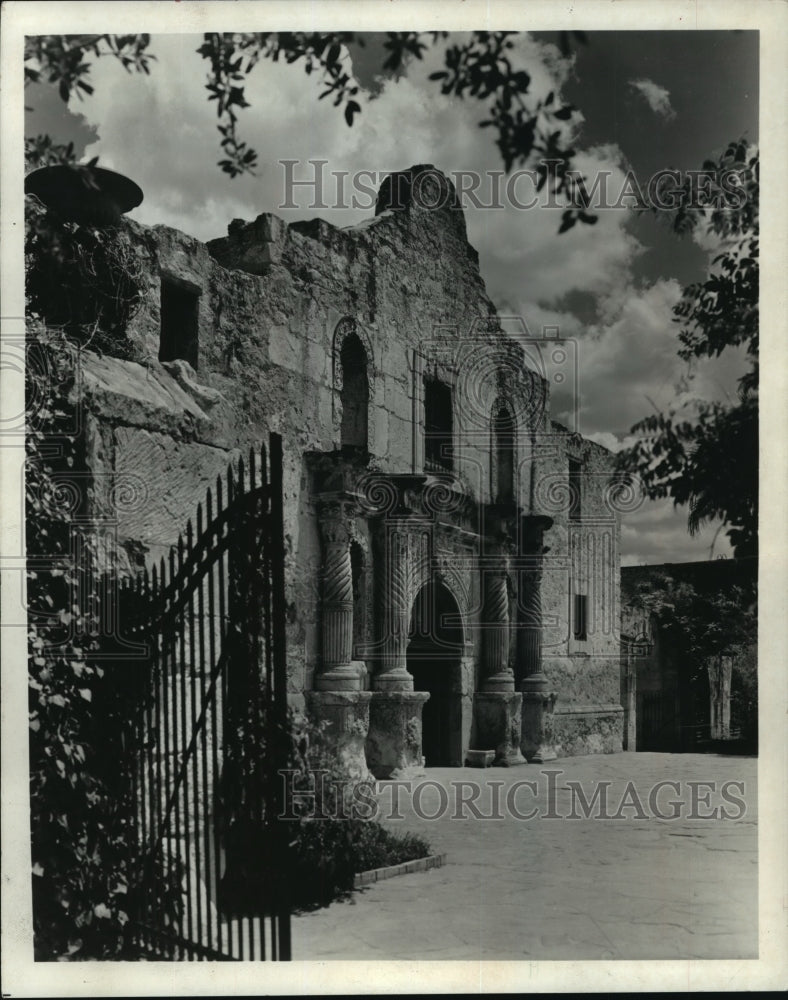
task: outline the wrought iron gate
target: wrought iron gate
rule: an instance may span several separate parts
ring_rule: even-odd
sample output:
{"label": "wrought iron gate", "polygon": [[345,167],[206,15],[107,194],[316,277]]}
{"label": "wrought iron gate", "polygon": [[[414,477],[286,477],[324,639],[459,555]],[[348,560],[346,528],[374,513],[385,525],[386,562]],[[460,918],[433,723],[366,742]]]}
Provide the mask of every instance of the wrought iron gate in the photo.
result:
{"label": "wrought iron gate", "polygon": [[129,707],[129,749],[135,756],[132,802],[140,861],[135,904],[134,933],[137,946],[152,958],[196,960],[285,960],[290,958],[290,914],[287,899],[286,847],[276,820],[281,783],[277,775],[287,757],[284,569],[281,437],[271,434],[268,451],[253,452],[216,481],[165,562],[124,585],[119,596],[127,635],[147,646],[147,657],[136,665],[133,703]]}

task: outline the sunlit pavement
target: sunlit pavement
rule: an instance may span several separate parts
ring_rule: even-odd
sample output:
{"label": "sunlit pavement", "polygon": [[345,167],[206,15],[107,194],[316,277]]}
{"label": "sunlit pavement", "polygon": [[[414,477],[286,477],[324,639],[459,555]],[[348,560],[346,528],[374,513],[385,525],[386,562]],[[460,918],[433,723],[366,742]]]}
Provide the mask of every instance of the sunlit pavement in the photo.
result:
{"label": "sunlit pavement", "polygon": [[[384,820],[391,829],[418,832],[428,839],[433,853],[447,852],[447,865],[436,870],[399,876],[352,893],[351,899],[293,919],[293,959],[379,959],[697,959],[757,957],[757,760],[751,757],[624,753],[571,758],[505,769],[431,768],[399,793],[402,821]],[[472,785],[457,793],[457,781],[480,783],[482,790],[474,805],[486,817],[497,811],[504,819],[475,818],[458,800],[472,797]],[[608,782],[606,807],[592,800],[598,782]],[[578,782],[592,811],[586,819],[582,802],[566,782]],[[391,786],[382,782],[378,798],[384,811],[391,801]],[[413,798],[413,789],[428,780],[447,789],[444,801],[434,783]],[[443,812],[436,820],[421,819],[414,810],[428,815]],[[729,818],[701,818],[724,810]],[[519,820],[513,812],[526,816],[536,810],[535,818]],[[659,781],[675,784],[651,791]]]}

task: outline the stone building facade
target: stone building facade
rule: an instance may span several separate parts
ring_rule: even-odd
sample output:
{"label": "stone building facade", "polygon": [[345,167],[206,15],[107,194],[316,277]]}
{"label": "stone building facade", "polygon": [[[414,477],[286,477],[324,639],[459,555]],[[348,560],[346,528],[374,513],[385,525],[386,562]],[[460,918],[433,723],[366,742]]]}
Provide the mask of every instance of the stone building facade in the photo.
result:
{"label": "stone building facade", "polygon": [[[205,489],[234,458],[275,431],[283,436],[289,693],[294,707],[328,723],[338,752],[351,774],[404,775],[422,765],[462,765],[470,750],[492,751],[505,764],[621,749],[623,717],[619,694],[619,518],[626,499],[612,480],[611,454],[551,419],[545,351],[568,353],[571,345],[522,330],[506,333],[485,288],[451,182],[430,168],[419,167],[388,179],[380,190],[375,217],[343,230],[319,219],[287,225],[272,213],[230,224],[227,236],[206,244],[166,227],[126,223],[116,238],[127,241],[145,274],[141,306],[128,327],[126,358],[83,351],[81,381],[87,468],[93,473],[95,510],[112,513],[123,557],[134,567],[167,553]],[[145,502],[113,508],[120,477],[136,482]]]}

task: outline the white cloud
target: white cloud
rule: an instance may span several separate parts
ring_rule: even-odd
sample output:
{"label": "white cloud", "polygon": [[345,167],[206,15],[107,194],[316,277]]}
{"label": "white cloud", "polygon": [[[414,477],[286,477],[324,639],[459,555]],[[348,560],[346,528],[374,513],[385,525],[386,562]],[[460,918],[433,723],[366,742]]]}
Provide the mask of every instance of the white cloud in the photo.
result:
{"label": "white cloud", "polygon": [[[240,134],[259,152],[259,176],[230,180],[215,164],[220,157],[215,110],[203,87],[208,65],[194,52],[201,41],[195,36],[155,36],[150,47],[159,57],[149,77],[127,76],[113,60],[98,60],[93,66],[94,95],[78,107],[101,134],[85,153],[132,177],[143,188],[145,200],[132,216],[146,223],[166,223],[205,240],[222,234],[233,217],[252,218],[264,211],[274,211],[288,221],[319,215],[342,227],[370,217],[372,209],[312,209],[305,188],[295,195],[299,209],[281,210],[284,174],[278,160],[328,160],[326,171],[394,171],[419,162],[431,162],[444,171],[468,170],[485,174],[502,166],[489,130],[478,129],[485,105],[444,95],[427,77],[441,64],[441,52],[432,49],[398,78],[384,81],[373,101],[365,102],[351,129],[346,126],[341,110],[317,99],[320,83],[300,66],[262,61],[246,81],[249,108],[239,115]],[[501,209],[466,209],[469,238],[477,250],[489,292],[501,311],[521,314],[533,334],[553,325],[577,344],[578,377],[553,387],[553,415],[564,421],[577,399],[581,432],[617,451],[633,423],[650,412],[649,398],[664,409],[676,398],[674,387],[685,366],[676,356],[677,338],[671,312],[681,290],[672,278],[640,289],[633,280],[632,263],[643,248],[627,229],[627,210],[600,210],[595,226],[579,225],[559,236],[560,209],[521,210],[511,204]],[[510,55],[516,67],[528,69],[534,98],[559,91],[572,67],[553,47],[521,35]],[[624,551],[648,558],[660,551],[659,530],[667,530],[665,545],[680,553],[679,536],[687,543],[684,514],[671,511],[672,522],[642,520],[637,537],[624,534]],[[625,156],[616,145],[577,150],[576,165],[591,183],[605,170],[611,191],[619,190],[626,173]],[[588,326],[562,304],[568,292],[585,292],[596,298],[598,321]],[[704,390],[716,392],[731,384],[731,370],[698,370]],[[561,125],[566,137],[575,141],[579,118]],[[553,379],[558,365],[546,357],[547,375]],[[639,90],[648,100],[646,81],[637,81]],[[668,92],[659,91],[670,111]],[[335,193],[329,184],[326,201]]]}
{"label": "white cloud", "polygon": [[651,109],[662,118],[669,120],[675,118],[676,114],[670,102],[670,95],[667,89],[648,79],[629,80],[629,85],[643,96]]}
{"label": "white cloud", "polygon": [[707,526],[695,536],[690,536],[687,527],[687,513],[685,508],[675,508],[671,499],[656,501],[645,501],[637,511],[623,516],[621,532],[622,565],[627,566],[668,562],[684,562],[709,559],[719,556],[731,556],[732,550],[726,534],[715,524]]}

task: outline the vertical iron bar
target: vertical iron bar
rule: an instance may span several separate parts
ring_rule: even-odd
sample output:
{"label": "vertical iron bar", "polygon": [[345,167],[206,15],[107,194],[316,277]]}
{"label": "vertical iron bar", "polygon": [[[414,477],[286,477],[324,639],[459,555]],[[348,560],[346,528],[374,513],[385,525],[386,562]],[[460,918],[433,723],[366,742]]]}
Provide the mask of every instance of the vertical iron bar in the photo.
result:
{"label": "vertical iron bar", "polygon": [[[226,596],[225,589],[227,582],[225,568],[226,551],[223,551],[218,561],[218,577],[219,633],[219,656],[224,652],[225,644],[230,640],[226,627]],[[223,768],[226,772],[226,760],[227,752],[232,740],[232,735],[227,714],[227,668],[224,669],[218,689],[221,693],[222,703]],[[225,511],[221,476],[217,476],[216,492],[217,518]],[[227,948],[230,955],[234,954],[234,939],[232,914],[228,912],[227,927]],[[227,795],[222,795],[223,825],[226,834],[231,818],[227,810]],[[217,533],[217,544],[223,544],[223,535],[228,526],[222,523]],[[225,837],[225,875],[229,864],[227,853],[227,841]]]}
{"label": "vertical iron bar", "polygon": [[[285,764],[286,745],[284,739],[287,716],[286,657],[284,566],[283,477],[282,440],[280,435],[271,433],[269,449],[271,468],[271,519],[270,546],[273,571],[272,588],[273,609],[272,620],[272,644],[274,676],[275,729],[279,751],[276,755],[274,774]],[[276,898],[278,939],[278,952],[274,957],[280,960],[291,960],[291,934],[289,902],[287,898],[288,878],[283,869],[288,859],[281,826],[277,819],[281,812],[279,805],[279,782],[276,782],[272,791],[274,810],[271,820],[277,831],[276,841],[278,849],[276,862],[279,873]]]}
{"label": "vertical iron bar", "polygon": [[[219,952],[223,950],[222,916],[220,902],[221,855],[219,797],[220,789],[219,751],[217,725],[217,701],[219,697],[220,685],[214,691],[214,697],[211,713],[211,809],[212,823],[205,826],[206,848],[208,855],[212,855],[213,871],[213,890],[217,912],[217,944]],[[216,661],[215,626],[215,605],[214,582],[215,568],[212,564],[207,575],[208,627],[208,658],[212,669]],[[210,488],[206,492],[206,529],[209,533],[208,544],[218,546],[219,538],[214,539],[212,497]],[[205,675],[205,651],[203,638],[200,653],[201,673]],[[200,615],[204,622],[203,592],[201,587],[200,594]],[[201,512],[198,507],[198,532],[202,538]],[[201,691],[205,682],[201,678]]]}
{"label": "vertical iron bar", "polygon": [[[158,832],[161,820],[161,808],[160,795],[163,777],[162,742],[162,699],[161,686],[162,660],[164,653],[164,635],[151,636],[151,652],[153,659],[151,682],[152,686],[152,696],[151,714],[154,722],[151,744],[152,763],[155,768],[155,778],[151,786],[151,824],[152,834],[147,863],[152,867],[151,878],[146,887],[148,896],[152,895],[157,879],[156,867],[160,864],[161,875],[165,881],[169,879],[169,871],[163,856],[159,855]],[[157,574],[157,566],[153,567],[154,598],[157,604],[164,585],[162,560]],[[156,911],[156,900],[149,898],[146,909],[146,918],[151,920]]]}
{"label": "vertical iron bar", "polygon": [[[190,785],[187,772],[184,776],[176,803],[182,801],[182,835],[187,874],[186,925],[183,931],[183,936],[193,940],[195,934],[194,919],[193,881],[196,885],[198,914],[197,919],[197,940],[201,942],[199,914],[199,869],[193,870],[191,859],[191,839],[190,824],[192,817],[190,806]],[[188,614],[185,621],[180,622],[180,662],[178,671],[180,695],[180,751],[176,759],[179,768],[186,768],[188,764],[185,754],[195,727],[188,729],[187,703],[187,694],[186,629],[188,624],[188,645],[190,659],[193,651],[193,617],[192,598],[189,594]],[[188,580],[184,581],[184,544],[182,534],[178,540],[178,577],[181,582],[181,587],[188,587]],[[187,536],[190,545],[191,521],[187,525]],[[179,606],[184,602],[179,598]]]}

